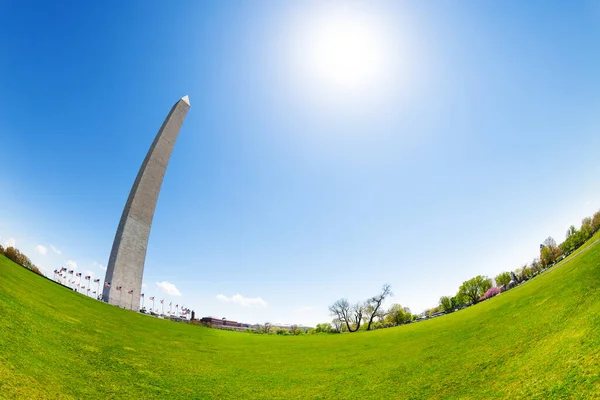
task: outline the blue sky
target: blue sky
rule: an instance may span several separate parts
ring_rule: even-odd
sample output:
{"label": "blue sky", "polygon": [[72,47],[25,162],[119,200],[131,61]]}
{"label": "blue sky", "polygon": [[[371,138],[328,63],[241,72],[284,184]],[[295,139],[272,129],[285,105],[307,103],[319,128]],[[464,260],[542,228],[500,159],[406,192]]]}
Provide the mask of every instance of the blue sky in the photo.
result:
{"label": "blue sky", "polygon": [[[73,261],[79,270],[103,275],[121,211],[141,162],[171,105],[188,93],[192,105],[171,159],[155,214],[145,267],[145,292],[190,307],[198,313],[244,321],[312,324],[329,320],[327,306],[342,296],[356,302],[376,293],[384,283],[390,283],[396,295],[391,300],[417,311],[436,305],[440,296],[454,294],[461,282],[479,273],[493,276],[532,260],[542,239],[550,235],[561,241],[567,228],[600,208],[598,149],[600,145],[600,8],[596,2],[263,2],[139,2],[12,3],[0,6],[0,131],[3,163],[0,178],[0,243],[13,242],[47,272]],[[308,51],[322,39],[318,24],[351,15],[351,25],[374,25],[386,69],[375,69],[367,85],[332,84],[352,66],[349,62],[332,76],[315,77],[305,71],[324,60]],[[173,283],[182,296],[164,294],[157,282]]]}

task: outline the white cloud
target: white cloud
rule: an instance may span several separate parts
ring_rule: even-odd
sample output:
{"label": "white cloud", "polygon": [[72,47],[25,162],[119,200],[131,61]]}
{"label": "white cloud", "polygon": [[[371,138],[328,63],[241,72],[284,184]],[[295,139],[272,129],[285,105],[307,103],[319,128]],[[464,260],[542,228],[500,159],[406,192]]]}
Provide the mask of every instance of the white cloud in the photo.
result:
{"label": "white cloud", "polygon": [[268,303],[260,297],[254,298],[250,298],[244,297],[240,294],[236,294],[231,297],[228,297],[222,294],[216,295],[216,298],[221,301],[235,303],[233,304],[238,304],[244,307],[252,307],[256,306],[263,307],[267,307]]}
{"label": "white cloud", "polygon": [[40,244],[35,247],[35,251],[42,255],[46,255],[47,253],[47,248],[44,246]]}
{"label": "white cloud", "polygon": [[68,260],[66,263],[68,268],[75,269],[77,268],[77,264],[76,262],[72,260]]}
{"label": "white cloud", "polygon": [[179,291],[175,285],[167,281],[162,281],[164,282],[156,282],[158,283],[156,285],[160,288],[163,293],[174,296],[181,296],[181,292]]}
{"label": "white cloud", "polygon": [[16,243],[15,239],[13,238],[9,238],[5,243],[5,247],[15,247]]}
{"label": "white cloud", "polygon": [[294,311],[299,312],[305,312],[312,311],[314,308],[310,306],[303,306],[298,308]]}
{"label": "white cloud", "polygon": [[93,265],[95,267],[97,267],[102,270],[106,270],[106,267],[105,267],[101,264],[97,262],[94,262]]}
{"label": "white cloud", "polygon": [[54,246],[52,245],[50,245],[50,247],[54,253],[57,253],[55,254],[61,255],[62,252]]}

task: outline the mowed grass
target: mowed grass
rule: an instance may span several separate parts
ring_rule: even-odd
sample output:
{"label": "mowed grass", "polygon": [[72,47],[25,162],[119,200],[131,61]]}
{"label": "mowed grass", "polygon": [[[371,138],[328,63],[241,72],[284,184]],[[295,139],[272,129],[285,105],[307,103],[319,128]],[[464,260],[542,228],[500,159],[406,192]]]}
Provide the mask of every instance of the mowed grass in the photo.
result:
{"label": "mowed grass", "polygon": [[600,395],[600,243],[596,242],[568,258],[559,266],[515,289],[483,303],[444,317],[401,327],[353,334],[288,337],[256,335],[215,330],[156,319],[112,307],[63,288],[20,267],[0,255],[0,398],[135,398],[139,399],[212,398],[340,398],[345,399],[368,398],[592,398]]}

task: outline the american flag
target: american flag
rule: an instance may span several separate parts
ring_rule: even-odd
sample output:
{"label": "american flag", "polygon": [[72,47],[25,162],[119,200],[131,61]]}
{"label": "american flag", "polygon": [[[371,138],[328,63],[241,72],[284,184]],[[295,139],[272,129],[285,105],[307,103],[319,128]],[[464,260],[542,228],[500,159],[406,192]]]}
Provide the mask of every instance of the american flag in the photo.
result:
{"label": "american flag", "polygon": [[76,277],[81,277],[82,275],[82,273],[76,273]]}
{"label": "american flag", "polygon": [[110,287],[111,283],[109,282],[105,282],[104,285],[106,287]]}
{"label": "american flag", "polygon": [[96,291],[93,291],[92,294],[96,294]]}
{"label": "american flag", "polygon": [[171,303],[170,301],[169,306],[172,306],[172,302]]}
{"label": "american flag", "polygon": [[160,302],[162,304],[164,304],[164,299],[161,299]]}
{"label": "american flag", "polygon": [[85,280],[90,280],[91,278],[91,276],[85,276]]}
{"label": "american flag", "polygon": [[155,297],[153,296],[148,298],[150,299],[148,300],[154,301]]}
{"label": "american flag", "polygon": [[118,291],[120,291],[122,287],[123,286],[117,286],[116,289]]}
{"label": "american flag", "polygon": [[67,268],[66,267],[62,267],[60,271],[60,272],[67,271]]}
{"label": "american flag", "polygon": [[71,275],[74,273],[74,270],[70,270],[69,269],[68,274],[72,274]]}
{"label": "american flag", "polygon": [[96,280],[95,278],[93,282],[95,283],[98,283],[100,280],[98,277]]}
{"label": "american flag", "polygon": [[129,294],[133,294],[133,290],[129,290],[128,293]]}
{"label": "american flag", "polygon": [[140,295],[141,298],[144,298],[144,294],[142,292]]}

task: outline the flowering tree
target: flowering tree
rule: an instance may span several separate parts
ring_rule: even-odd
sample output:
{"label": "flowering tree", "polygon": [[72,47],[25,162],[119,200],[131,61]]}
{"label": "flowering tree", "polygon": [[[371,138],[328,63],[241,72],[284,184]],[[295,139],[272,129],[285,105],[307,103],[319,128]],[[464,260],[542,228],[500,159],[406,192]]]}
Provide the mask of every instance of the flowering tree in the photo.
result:
{"label": "flowering tree", "polygon": [[501,289],[497,287],[493,287],[489,289],[488,289],[484,295],[479,299],[481,300],[485,300],[497,295],[498,294],[501,292]]}

